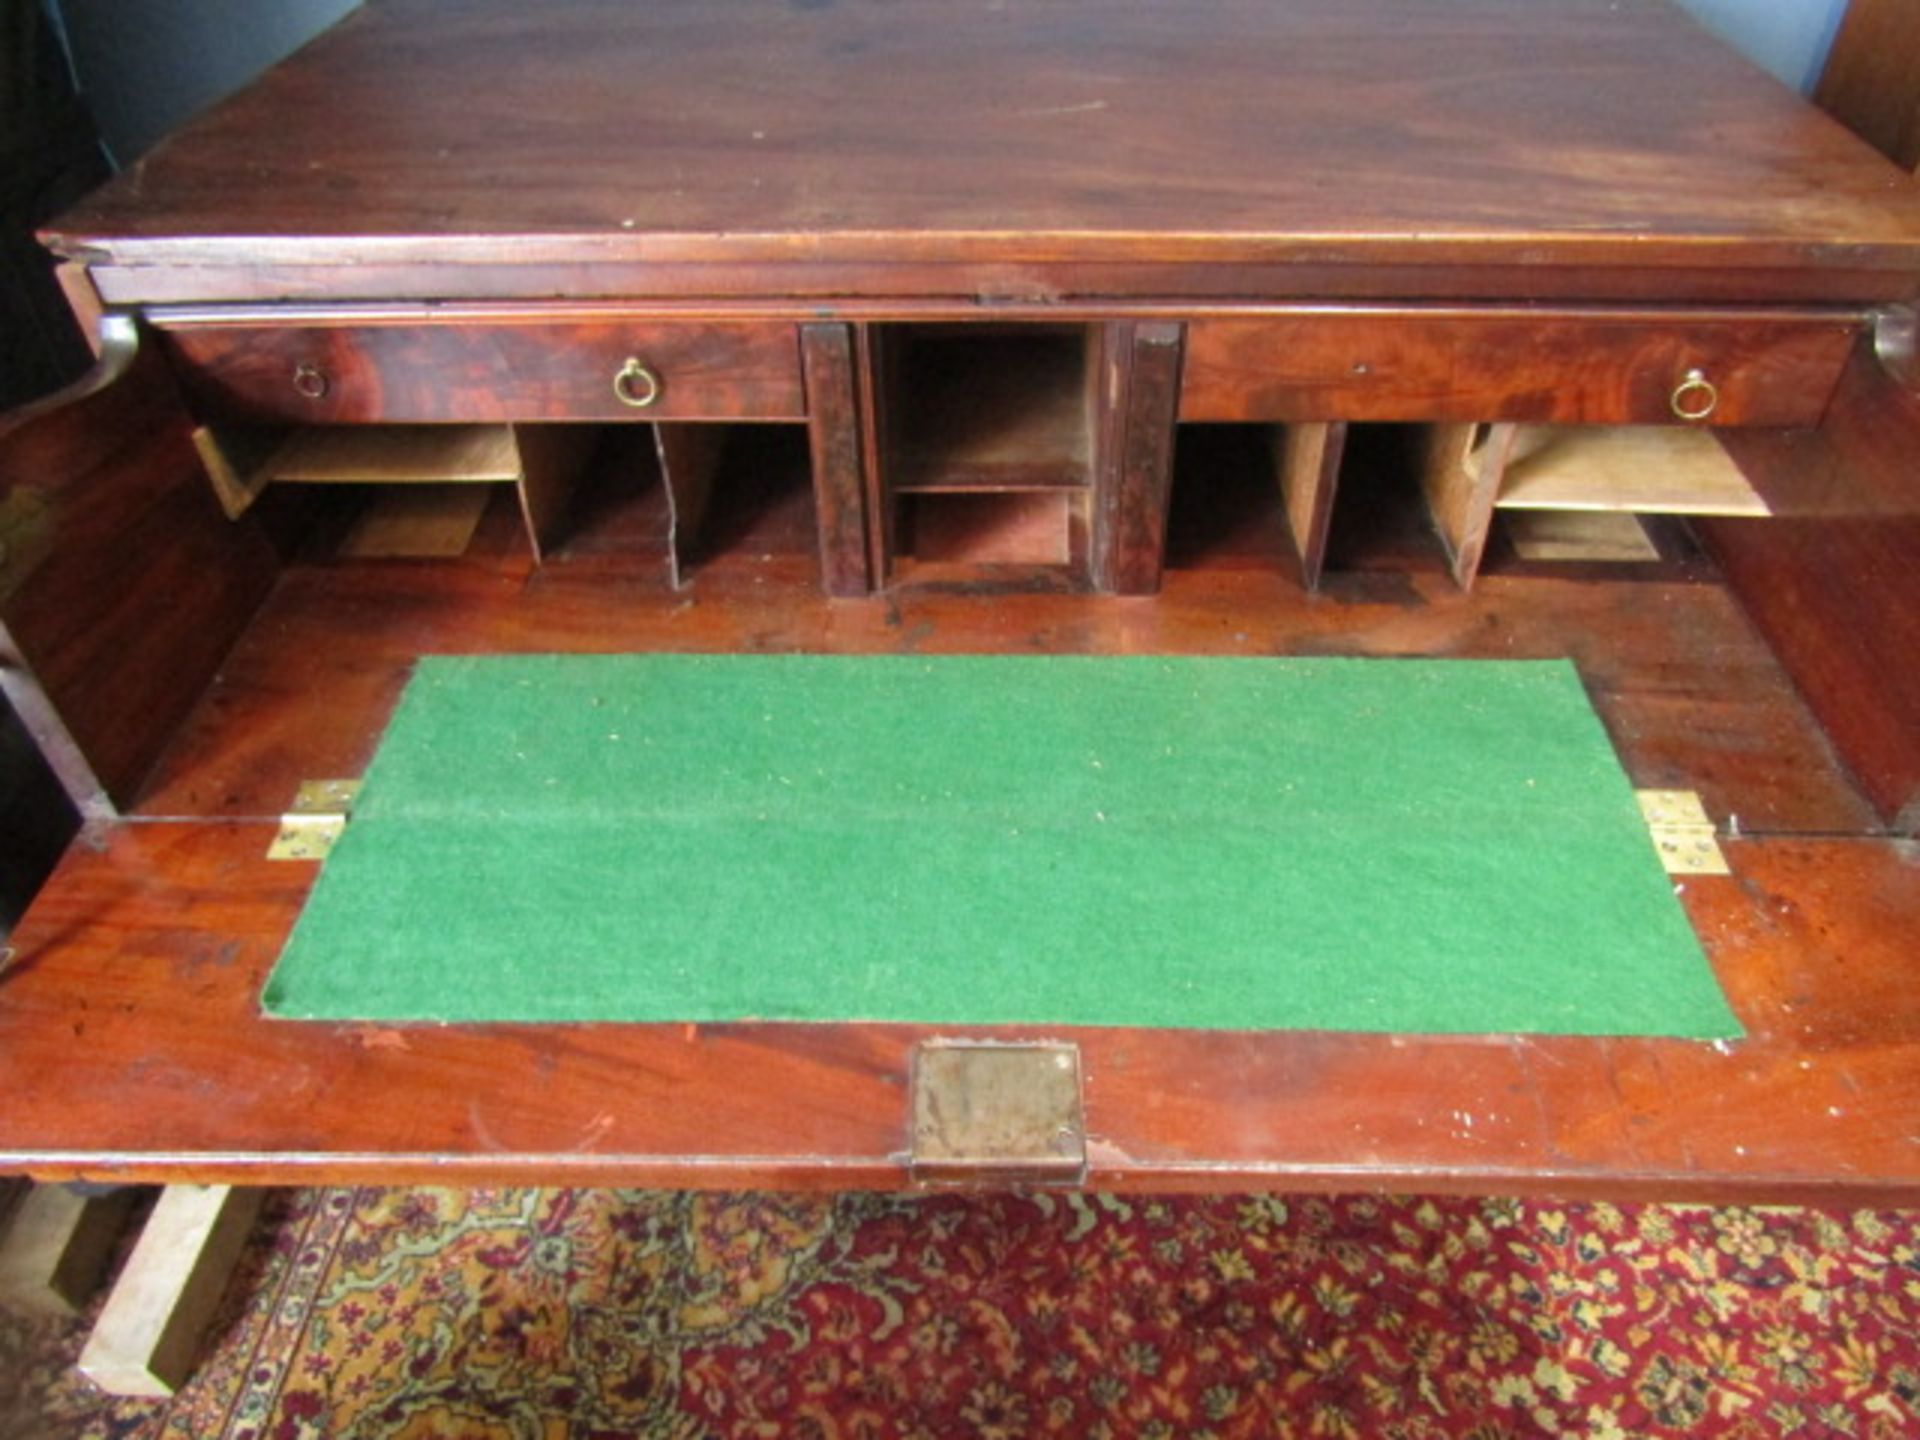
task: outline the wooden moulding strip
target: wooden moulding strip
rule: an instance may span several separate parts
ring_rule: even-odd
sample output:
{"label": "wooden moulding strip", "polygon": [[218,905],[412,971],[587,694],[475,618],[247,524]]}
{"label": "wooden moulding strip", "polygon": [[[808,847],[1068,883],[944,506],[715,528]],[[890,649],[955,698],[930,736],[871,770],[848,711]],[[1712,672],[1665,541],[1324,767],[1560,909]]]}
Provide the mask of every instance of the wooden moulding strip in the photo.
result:
{"label": "wooden moulding strip", "polygon": [[883,433],[885,386],[873,373],[887,361],[881,332],[864,328],[857,337],[849,326],[837,324],[808,324],[800,327],[802,362],[809,418],[809,446],[819,538],[822,585],[833,596],[863,596],[885,579],[891,546],[892,516],[881,473],[888,447]]}

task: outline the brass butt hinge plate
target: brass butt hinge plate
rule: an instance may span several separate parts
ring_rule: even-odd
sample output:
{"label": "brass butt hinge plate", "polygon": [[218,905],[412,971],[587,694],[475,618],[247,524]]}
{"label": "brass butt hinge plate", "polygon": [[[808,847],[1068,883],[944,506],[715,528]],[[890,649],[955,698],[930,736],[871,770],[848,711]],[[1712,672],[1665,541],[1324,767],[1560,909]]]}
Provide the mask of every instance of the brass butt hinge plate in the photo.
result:
{"label": "brass butt hinge plate", "polygon": [[291,809],[281,816],[280,827],[267,852],[267,859],[279,861],[323,861],[344,829],[360,784],[359,780],[316,780],[302,783]]}
{"label": "brass butt hinge plate", "polygon": [[7,599],[55,547],[52,507],[41,489],[17,484],[0,497],[0,601]]}
{"label": "brass butt hinge plate", "polygon": [[987,1186],[1081,1184],[1087,1175],[1087,1151],[1078,1046],[1059,1042],[976,1042],[935,1040],[919,1045],[912,1054],[910,1175],[918,1183]]}
{"label": "brass butt hinge plate", "polygon": [[1668,874],[1681,875],[1731,875],[1731,868],[1718,844],[1715,829],[1697,792],[1672,790],[1643,790],[1636,793],[1654,845]]}

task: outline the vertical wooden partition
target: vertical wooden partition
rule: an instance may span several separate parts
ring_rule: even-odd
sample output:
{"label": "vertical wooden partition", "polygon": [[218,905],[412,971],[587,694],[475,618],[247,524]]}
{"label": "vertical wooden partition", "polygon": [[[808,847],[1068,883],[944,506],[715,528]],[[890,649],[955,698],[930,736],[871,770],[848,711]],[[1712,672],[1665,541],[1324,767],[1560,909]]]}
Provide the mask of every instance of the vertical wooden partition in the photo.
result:
{"label": "vertical wooden partition", "polygon": [[1100,429],[1107,451],[1097,459],[1093,575],[1098,587],[1123,595],[1151,594],[1159,589],[1163,567],[1176,416],[1178,409],[1183,328],[1179,324],[1118,322],[1107,327],[1106,347],[1115,370],[1114,381],[1101,392],[1110,415]]}
{"label": "vertical wooden partition", "polygon": [[801,326],[801,350],[809,420],[810,446],[820,541],[822,585],[830,596],[857,596],[869,593],[878,579],[872,564],[872,516],[869,506],[871,387],[862,367],[856,368],[854,331],[848,325],[819,323]]}
{"label": "vertical wooden partition", "polygon": [[1345,454],[1348,424],[1337,422],[1296,422],[1270,431],[1270,443],[1284,511],[1300,563],[1302,584],[1310,592],[1318,589],[1324,565],[1339,477]]}

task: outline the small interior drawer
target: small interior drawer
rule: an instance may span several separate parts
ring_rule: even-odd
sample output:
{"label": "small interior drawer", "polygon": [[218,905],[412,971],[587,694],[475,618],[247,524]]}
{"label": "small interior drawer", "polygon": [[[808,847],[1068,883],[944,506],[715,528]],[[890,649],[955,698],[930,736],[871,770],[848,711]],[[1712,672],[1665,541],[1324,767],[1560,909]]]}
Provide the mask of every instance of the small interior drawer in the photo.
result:
{"label": "small interior drawer", "polygon": [[1856,338],[1857,322],[1850,316],[1503,311],[1369,311],[1198,319],[1188,326],[1180,418],[1189,421],[1363,421],[1492,420],[1563,424],[1673,424],[1808,426],[1819,422]]}
{"label": "small interior drawer", "polygon": [[186,389],[205,415],[286,423],[346,422],[478,422],[649,419],[793,420],[806,414],[795,328],[779,322],[623,322],[515,323],[462,321],[441,323],[195,324],[166,332]]}

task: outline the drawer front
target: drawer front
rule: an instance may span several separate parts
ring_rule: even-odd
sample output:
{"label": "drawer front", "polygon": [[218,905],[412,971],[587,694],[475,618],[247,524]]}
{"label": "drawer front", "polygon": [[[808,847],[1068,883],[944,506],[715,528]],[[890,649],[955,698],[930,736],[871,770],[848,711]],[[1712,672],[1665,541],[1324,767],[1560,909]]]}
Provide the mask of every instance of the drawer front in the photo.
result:
{"label": "drawer front", "polygon": [[167,332],[187,391],[203,410],[230,418],[292,423],[345,422],[495,422],[516,420],[789,419],[806,415],[796,331],[789,323],[472,323],[361,325],[196,325]]}
{"label": "drawer front", "polygon": [[1845,317],[1546,316],[1511,312],[1485,315],[1378,312],[1195,320],[1188,327],[1180,418],[1197,421],[1378,420],[1501,420],[1569,424],[1676,424],[1679,410],[1708,425],[1802,426],[1818,423],[1856,339],[1855,323]]}

